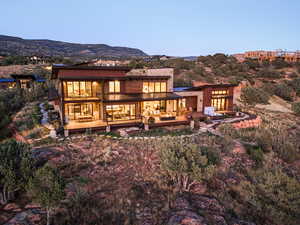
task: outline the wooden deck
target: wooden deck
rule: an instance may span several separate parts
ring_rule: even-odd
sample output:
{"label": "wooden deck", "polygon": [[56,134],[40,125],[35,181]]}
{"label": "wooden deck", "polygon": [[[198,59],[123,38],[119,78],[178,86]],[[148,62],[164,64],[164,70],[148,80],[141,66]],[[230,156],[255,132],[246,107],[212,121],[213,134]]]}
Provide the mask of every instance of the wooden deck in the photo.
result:
{"label": "wooden deck", "polygon": [[[139,127],[143,125],[141,118],[136,120],[107,122],[100,120],[88,122],[80,122],[70,121],[66,126],[65,124],[64,129],[69,130],[70,133],[85,132],[86,130],[87,129],[91,129],[93,131],[105,131],[108,124],[109,125],[110,125],[112,129],[116,128],[129,127],[137,126]],[[160,121],[159,118],[155,118],[155,123],[149,126],[152,128],[164,126],[169,126],[178,125],[189,124],[188,120],[183,116],[178,116],[177,115],[176,120],[164,121]]]}

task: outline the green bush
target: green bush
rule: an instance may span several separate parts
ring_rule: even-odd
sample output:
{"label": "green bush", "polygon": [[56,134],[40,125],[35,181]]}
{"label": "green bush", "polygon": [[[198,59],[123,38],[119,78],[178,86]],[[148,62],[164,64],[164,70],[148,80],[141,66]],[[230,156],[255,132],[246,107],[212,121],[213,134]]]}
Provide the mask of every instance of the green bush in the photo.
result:
{"label": "green bush", "polygon": [[281,76],[282,75],[278,72],[273,70],[267,69],[262,69],[264,70],[260,70],[256,75],[257,77],[268,78],[280,78]]}
{"label": "green bush", "polygon": [[31,153],[27,145],[22,143],[19,143],[14,140],[7,140],[9,141],[2,142],[0,146],[0,189],[2,197],[0,199],[0,203],[7,203],[12,197],[14,193],[20,190],[24,190],[25,186],[26,186],[29,179],[32,174],[33,168],[33,163],[34,161],[31,155]]}
{"label": "green bush", "polygon": [[202,154],[206,156],[208,160],[208,164],[211,165],[219,165],[221,161],[221,157],[220,153],[218,149],[210,146],[201,146],[200,149],[202,153]]}
{"label": "green bush", "polygon": [[153,117],[149,117],[148,121],[148,125],[149,123],[150,125],[155,123],[155,118]]}
{"label": "green bush", "polygon": [[297,115],[300,116],[300,102],[296,102],[292,104],[292,108],[293,112]]}
{"label": "green bush", "polygon": [[256,166],[261,167],[263,164],[264,158],[264,154],[263,150],[259,147],[254,146],[246,145],[247,154],[249,155],[251,159],[255,161],[256,165]]}
{"label": "green bush", "polygon": [[288,82],[288,85],[291,86],[298,96],[300,95],[300,78],[295,78]]}
{"label": "green bush", "polygon": [[284,224],[289,225],[298,225],[300,220],[300,184],[296,178],[286,175],[281,169],[276,167],[276,165],[272,165],[271,167],[263,168],[249,172],[250,181],[242,181],[239,195],[241,200],[245,201],[245,213],[247,217],[251,216],[256,224],[269,224],[280,225]]}
{"label": "green bush", "polygon": [[264,104],[268,104],[268,101],[270,97],[268,93],[264,92],[262,89],[248,86],[242,89],[241,97],[241,101],[245,104],[249,105]]}
{"label": "green bush", "polygon": [[160,150],[160,159],[161,169],[163,174],[171,180],[168,181],[175,184],[174,190],[178,190],[180,192],[185,191],[189,191],[195,181],[204,182],[202,181],[207,181],[214,175],[215,171],[215,166],[214,161],[215,159],[214,154],[210,154],[212,162],[211,160],[210,162],[207,156],[211,150],[207,150],[207,155],[199,149],[198,145],[194,144],[183,144],[179,141],[173,142],[169,142],[167,141],[161,145]]}
{"label": "green bush", "polygon": [[291,101],[292,99],[292,97],[291,92],[292,94],[292,89],[287,85],[283,83],[281,84],[276,85],[275,92],[276,95],[284,99],[284,100]]}

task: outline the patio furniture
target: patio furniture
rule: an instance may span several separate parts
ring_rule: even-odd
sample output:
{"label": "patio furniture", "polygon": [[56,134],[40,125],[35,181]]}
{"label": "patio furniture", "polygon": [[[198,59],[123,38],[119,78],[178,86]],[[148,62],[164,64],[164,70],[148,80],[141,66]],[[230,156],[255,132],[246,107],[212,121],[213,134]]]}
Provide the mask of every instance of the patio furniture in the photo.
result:
{"label": "patio furniture", "polygon": [[84,115],[80,116],[77,118],[79,122],[89,122],[93,120],[93,117],[90,115]]}
{"label": "patio furniture", "polygon": [[176,120],[176,116],[171,116],[167,115],[165,116],[161,116],[159,117],[161,121],[167,121],[172,120]]}

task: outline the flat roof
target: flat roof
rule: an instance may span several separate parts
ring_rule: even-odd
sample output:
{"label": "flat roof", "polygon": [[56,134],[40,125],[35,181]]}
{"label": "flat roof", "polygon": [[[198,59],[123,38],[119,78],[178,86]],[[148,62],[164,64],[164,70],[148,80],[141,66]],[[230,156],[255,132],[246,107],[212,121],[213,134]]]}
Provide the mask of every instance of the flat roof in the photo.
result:
{"label": "flat roof", "polygon": [[51,78],[54,79],[56,79],[58,74],[58,71],[61,70],[99,70],[116,71],[121,71],[128,72],[132,69],[130,67],[120,66],[90,66],[72,65],[55,65],[55,63],[52,67],[52,74]]}
{"label": "flat roof", "polygon": [[30,74],[11,74],[10,76],[15,79],[31,79],[36,80],[37,76],[38,75]]}
{"label": "flat roof", "polygon": [[9,82],[15,82],[15,79],[11,78],[0,78],[0,82],[2,83]]}
{"label": "flat roof", "polygon": [[82,76],[74,75],[75,76],[62,77],[58,78],[61,80],[80,81],[84,80],[87,81],[106,80],[166,80],[170,78],[170,76],[144,76],[134,75],[116,76],[85,76],[87,75]]}
{"label": "flat roof", "polygon": [[235,87],[239,85],[233,84],[205,84],[207,85],[203,85],[194,87],[181,87],[175,88],[173,89],[175,93],[176,92],[193,91],[198,91],[202,90],[206,88],[222,88]]}

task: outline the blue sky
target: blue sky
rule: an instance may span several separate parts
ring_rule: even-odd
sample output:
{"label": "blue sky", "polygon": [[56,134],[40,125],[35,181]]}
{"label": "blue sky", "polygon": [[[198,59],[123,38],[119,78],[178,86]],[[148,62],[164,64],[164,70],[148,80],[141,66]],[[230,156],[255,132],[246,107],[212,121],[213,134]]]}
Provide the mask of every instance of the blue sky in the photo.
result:
{"label": "blue sky", "polygon": [[15,36],[32,39],[49,39],[80,43],[101,43],[116,46],[125,46],[138,48],[149,54],[163,54],[181,56],[213,54],[219,52],[229,54],[242,52],[248,50],[264,49],[269,50],[280,49],[295,50],[300,49],[300,0],[146,0],[47,0],[1,0],[0,29],[0,34]]}

